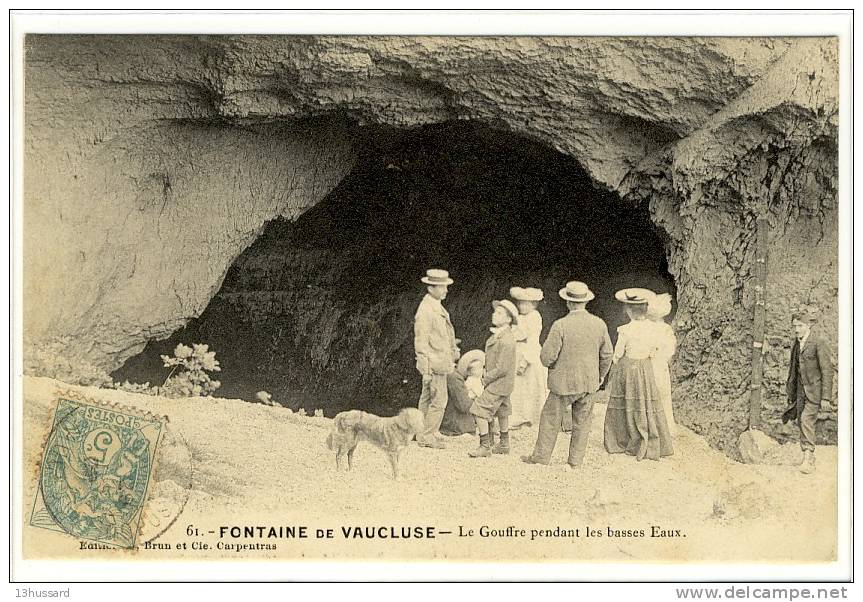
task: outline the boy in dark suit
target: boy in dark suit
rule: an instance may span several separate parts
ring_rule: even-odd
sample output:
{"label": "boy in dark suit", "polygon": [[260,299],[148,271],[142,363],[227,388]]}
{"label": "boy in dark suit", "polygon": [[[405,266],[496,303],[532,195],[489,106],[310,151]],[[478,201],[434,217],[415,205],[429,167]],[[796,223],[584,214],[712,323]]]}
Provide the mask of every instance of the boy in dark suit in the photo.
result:
{"label": "boy in dark suit", "polygon": [[783,422],[794,419],[798,419],[800,430],[800,444],[804,456],[799,470],[807,475],[815,471],[815,457],[816,424],[819,410],[829,411],[832,395],[833,373],[834,366],[827,342],[812,330],[813,315],[806,311],[797,311],[792,314],[791,322],[796,336],[792,349],[786,390],[790,406],[783,415]]}

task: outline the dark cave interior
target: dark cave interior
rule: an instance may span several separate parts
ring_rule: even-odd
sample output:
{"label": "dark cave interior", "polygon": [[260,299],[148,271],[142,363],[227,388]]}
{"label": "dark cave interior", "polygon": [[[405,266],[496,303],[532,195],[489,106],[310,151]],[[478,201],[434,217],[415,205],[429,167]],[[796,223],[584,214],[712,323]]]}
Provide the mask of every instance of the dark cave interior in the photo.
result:
{"label": "dark cave interior", "polygon": [[169,373],[159,358],[180,343],[208,343],[221,364],[219,396],[253,400],[257,391],[266,390],[282,405],[311,412],[320,407],[328,417],[344,409],[357,408],[387,416],[416,403],[421,387],[413,356],[413,315],[425,290],[419,279],[430,266],[447,269],[455,281],[445,302],[464,351],[482,347],[487,338],[493,299],[505,298],[511,286],[536,286],[546,293],[539,309],[544,321],[543,339],[552,322],[567,311],[557,292],[568,280],[584,280],[597,295],[588,308],[607,321],[612,338],[625,317],[612,295],[621,287],[638,286],[675,294],[674,279],[668,274],[662,235],[650,220],[646,207],[624,202],[617,194],[597,188],[574,159],[533,141],[482,124],[458,122],[410,130],[376,129],[360,130],[364,145],[354,169],[324,200],[292,222],[280,218],[267,224],[259,238],[237,258],[205,312],[167,339],[149,342],[144,350],[113,373],[114,380],[160,384]]}

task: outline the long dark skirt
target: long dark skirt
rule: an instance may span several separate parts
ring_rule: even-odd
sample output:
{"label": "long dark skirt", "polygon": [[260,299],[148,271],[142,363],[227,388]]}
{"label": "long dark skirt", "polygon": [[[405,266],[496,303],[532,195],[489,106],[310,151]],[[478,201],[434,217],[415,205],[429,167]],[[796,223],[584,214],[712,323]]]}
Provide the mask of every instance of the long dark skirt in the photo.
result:
{"label": "long dark skirt", "polygon": [[604,446],[609,453],[625,453],[636,456],[637,460],[648,459],[658,460],[660,457],[673,455],[672,439],[660,400],[650,359],[633,359],[624,357],[613,367],[609,380],[609,398],[604,427]]}

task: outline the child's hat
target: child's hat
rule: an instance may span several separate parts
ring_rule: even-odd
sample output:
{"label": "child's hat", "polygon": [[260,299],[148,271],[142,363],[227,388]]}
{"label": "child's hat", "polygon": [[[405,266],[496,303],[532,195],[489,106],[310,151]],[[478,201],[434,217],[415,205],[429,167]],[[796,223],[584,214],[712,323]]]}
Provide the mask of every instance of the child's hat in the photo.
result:
{"label": "child's hat", "polygon": [[518,325],[518,311],[515,305],[511,301],[507,300],[492,301],[493,308],[502,307],[509,313],[512,318],[512,325]]}
{"label": "child's hat", "polygon": [[461,356],[456,365],[456,370],[463,376],[467,376],[467,371],[470,366],[477,361],[485,363],[485,355],[484,351],[478,349],[474,349]]}

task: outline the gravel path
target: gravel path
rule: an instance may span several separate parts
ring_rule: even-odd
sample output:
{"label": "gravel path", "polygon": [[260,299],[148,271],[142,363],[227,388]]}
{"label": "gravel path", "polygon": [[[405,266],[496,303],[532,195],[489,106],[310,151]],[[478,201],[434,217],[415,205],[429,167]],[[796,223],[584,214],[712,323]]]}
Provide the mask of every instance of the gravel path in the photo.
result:
{"label": "gravel path", "polygon": [[[352,473],[336,473],[331,452],[323,445],[331,420],[293,415],[288,410],[234,400],[205,398],[173,400],[115,391],[69,386],[46,378],[25,378],[25,475],[35,475],[56,394],[63,389],[169,416],[171,432],[186,443],[160,457],[156,492],[178,489],[191,456],[192,490],[179,518],[158,541],[181,541],[189,524],[216,531],[223,525],[306,525],[309,529],[334,528],[333,540],[279,540],[277,550],[243,553],[244,558],[282,557],[401,558],[633,560],[770,561],[825,561],[836,557],[836,448],[818,448],[818,472],[806,477],[791,466],[756,466],[737,463],[709,447],[702,438],[683,427],[675,445],[675,455],[657,462],[607,454],[601,445],[605,405],[596,405],[585,467],[576,473],[563,470],[569,436],[561,434],[551,466],[524,465],[518,457],[531,451],[537,433],[531,428],[512,432],[513,454],[473,460],[466,454],[477,442],[469,435],[449,439],[445,451],[410,446],[402,456],[403,478],[393,482],[385,455],[367,443],[359,445]],[[430,539],[344,539],[340,527],[363,527],[418,526],[453,532]],[[24,537],[51,538],[59,556],[72,553],[65,536],[28,528]],[[236,558],[221,550],[195,552],[195,557]],[[32,502],[34,478],[25,481],[25,513]],[[651,537],[652,527],[676,533],[677,537]],[[499,538],[479,535],[482,527],[502,533]],[[159,555],[185,556],[193,553],[174,550]],[[458,537],[459,529],[475,531],[473,537]],[[559,536],[576,529],[579,536]],[[209,534],[207,541],[215,545],[218,538]]]}

